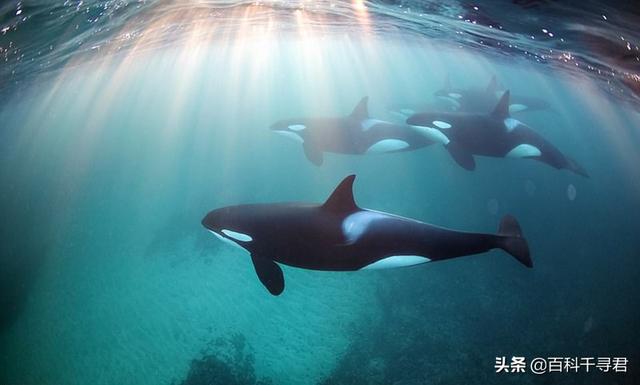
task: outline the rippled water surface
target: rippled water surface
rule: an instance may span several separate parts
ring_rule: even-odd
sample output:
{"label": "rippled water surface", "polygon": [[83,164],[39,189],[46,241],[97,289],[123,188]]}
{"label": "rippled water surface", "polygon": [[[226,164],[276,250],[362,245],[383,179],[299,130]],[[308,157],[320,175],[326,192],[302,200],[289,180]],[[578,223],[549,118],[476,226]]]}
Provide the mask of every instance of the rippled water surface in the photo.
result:
{"label": "rippled water surface", "polygon": [[69,1],[7,1],[0,8],[0,52],[7,63],[0,71],[0,81],[7,87],[40,73],[58,69],[79,53],[107,54],[131,48],[155,48],[171,46],[193,35],[196,26],[201,37],[215,39],[223,31],[237,31],[241,25],[268,26],[269,30],[299,31],[301,24],[306,29],[325,33],[362,32],[382,34],[410,34],[461,46],[485,54],[521,57],[574,73],[585,73],[604,82],[601,87],[620,97],[637,102],[640,66],[637,23],[638,9],[634,1],[607,2],[595,1],[561,2],[542,0],[487,1],[480,3],[453,1],[257,1],[222,1],[208,0],[174,1],[149,0]]}
{"label": "rippled water surface", "polygon": [[[432,2],[356,1],[351,2],[87,1],[11,1],[0,4],[0,247],[0,384],[303,384],[544,383],[630,384],[637,383],[640,251],[640,154],[638,11],[634,3],[542,1]],[[495,232],[501,217],[511,213],[519,219],[530,246],[535,268],[527,270],[501,251],[403,269],[359,272],[319,272],[283,266],[287,290],[279,297],[270,296],[257,279],[248,254],[217,240],[201,226],[201,217],[214,208],[242,203],[325,200],[341,179],[356,173],[354,192],[358,205],[464,231]],[[459,167],[442,144],[395,154],[348,155],[325,153],[322,167],[309,162],[300,144],[273,134],[268,127],[278,120],[299,116],[347,116],[364,96],[368,96],[370,117],[400,124],[418,108],[445,109],[435,95],[444,88],[449,104],[463,90],[485,90],[494,76],[497,89],[476,102],[491,109],[503,92],[541,102],[539,110],[513,111],[513,117],[529,125],[587,171],[588,177],[530,160],[477,157],[474,172]],[[495,358],[515,355],[530,357],[620,356],[629,358],[629,373],[495,374]]]}

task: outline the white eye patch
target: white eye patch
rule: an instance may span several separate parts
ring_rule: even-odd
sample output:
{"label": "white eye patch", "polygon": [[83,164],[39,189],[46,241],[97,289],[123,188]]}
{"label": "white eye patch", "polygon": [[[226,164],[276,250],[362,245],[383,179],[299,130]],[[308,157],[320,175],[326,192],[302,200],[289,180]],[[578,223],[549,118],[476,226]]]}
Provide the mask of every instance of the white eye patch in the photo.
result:
{"label": "white eye patch", "polygon": [[431,123],[437,127],[443,129],[447,129],[452,127],[451,124],[448,123],[443,121],[436,120]]}
{"label": "white eye patch", "polygon": [[307,128],[306,127],[306,126],[302,124],[292,124],[294,125],[289,125],[288,128],[293,131],[301,131]]}

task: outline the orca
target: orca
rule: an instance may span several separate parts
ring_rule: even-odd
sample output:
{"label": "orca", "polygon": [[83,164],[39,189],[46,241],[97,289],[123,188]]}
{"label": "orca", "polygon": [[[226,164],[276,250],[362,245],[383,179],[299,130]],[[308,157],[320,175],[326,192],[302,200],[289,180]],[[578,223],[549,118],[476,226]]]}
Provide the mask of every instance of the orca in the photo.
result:
{"label": "orca", "polygon": [[436,99],[432,102],[414,103],[400,103],[387,106],[387,109],[390,114],[396,118],[405,121],[410,116],[420,112],[437,111],[448,111],[453,112],[458,111],[458,106],[450,103],[443,99]]}
{"label": "orca", "polygon": [[547,164],[557,169],[567,169],[584,177],[588,177],[586,170],[570,157],[564,155],[552,144],[532,129],[520,121],[511,117],[509,111],[510,92],[506,90],[492,113],[432,112],[417,113],[407,119],[407,123],[413,125],[439,129],[448,139],[445,147],[453,158],[459,165],[468,170],[475,170],[475,164],[474,155],[504,158],[509,157],[534,159]]}
{"label": "orca", "polygon": [[[485,113],[490,112],[504,93],[504,89],[499,86],[496,76],[494,74],[486,88],[455,88],[451,86],[449,78],[447,76],[444,87],[434,93],[434,102],[430,103],[398,105],[389,106],[389,111],[394,115],[405,119],[410,116],[420,112],[441,111],[481,113]],[[549,103],[545,100],[529,96],[513,94],[510,99],[509,112],[513,114],[528,111],[533,111],[550,109]]]}
{"label": "orca", "polygon": [[336,271],[348,271],[378,269],[408,266],[486,252],[495,248],[503,249],[525,266],[533,267],[527,242],[516,219],[508,214],[502,220],[497,234],[487,234],[456,231],[428,224],[415,220],[381,212],[360,208],[355,202],[352,189],[355,175],[350,175],[343,179],[323,204],[289,203],[251,204],[223,207],[210,212],[202,219],[202,225],[221,240],[241,247],[249,253],[258,278],[272,295],[282,294],[285,286],[283,272],[278,264],[313,270]]}
{"label": "orca", "polygon": [[364,97],[354,109],[350,115],[342,117],[286,119],[276,122],[269,128],[273,131],[301,142],[306,156],[313,164],[320,166],[323,162],[323,153],[328,152],[342,154],[354,154],[358,155],[376,153],[389,153],[414,150],[439,142],[443,143],[444,137],[440,132],[422,127],[416,129],[405,124],[397,124],[377,119],[371,118],[368,111],[368,97]]}

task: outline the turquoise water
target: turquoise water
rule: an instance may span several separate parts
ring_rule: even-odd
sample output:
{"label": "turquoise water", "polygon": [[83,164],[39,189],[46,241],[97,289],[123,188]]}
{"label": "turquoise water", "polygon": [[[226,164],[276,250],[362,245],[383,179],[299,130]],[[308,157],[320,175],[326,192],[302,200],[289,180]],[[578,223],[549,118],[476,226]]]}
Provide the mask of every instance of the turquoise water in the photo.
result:
{"label": "turquoise water", "polygon": [[[558,71],[524,58],[487,56],[461,46],[414,36],[355,33],[320,34],[314,29],[276,35],[247,25],[234,34],[205,39],[196,27],[189,39],[162,49],[139,49],[74,59],[55,72],[43,75],[6,98],[0,108],[0,191],[2,210],[2,323],[0,327],[0,384],[152,384],[249,383],[298,384],[553,383],[632,384],[637,377],[638,305],[640,178],[640,112],[604,91],[600,82],[586,75]],[[354,192],[358,205],[460,230],[494,232],[502,215],[510,213],[518,217],[531,247],[535,269],[524,269],[501,251],[403,269],[372,272],[316,272],[283,266],[288,289],[278,298],[268,294],[256,277],[248,255],[217,240],[200,225],[201,217],[212,208],[241,203],[289,201],[322,202],[345,175],[357,174]],[[448,76],[457,87],[484,87],[493,74],[510,92],[540,97],[554,108],[517,116],[587,168],[590,179],[528,160],[479,158],[474,173],[459,168],[439,144],[407,153],[364,156],[326,154],[322,168],[307,161],[300,145],[269,132],[270,124],[286,117],[347,115],[363,96],[369,96],[371,116],[396,121],[387,105],[428,101]],[[631,362],[629,374],[499,375],[494,370],[496,356],[627,356]],[[208,382],[197,382],[200,367],[209,368]]]}

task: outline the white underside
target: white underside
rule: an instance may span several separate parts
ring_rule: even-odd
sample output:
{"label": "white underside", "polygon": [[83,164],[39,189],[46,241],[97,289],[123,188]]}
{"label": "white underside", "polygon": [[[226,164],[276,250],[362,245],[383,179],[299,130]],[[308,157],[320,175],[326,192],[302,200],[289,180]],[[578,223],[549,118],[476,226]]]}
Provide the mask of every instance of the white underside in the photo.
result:
{"label": "white underside", "polygon": [[428,139],[437,143],[440,143],[444,145],[448,144],[450,140],[446,135],[439,130],[435,128],[426,126],[418,126],[412,125],[411,127],[418,131]]}
{"label": "white underside", "polygon": [[231,230],[226,229],[222,229],[221,232],[225,235],[236,240],[244,242],[249,242],[253,240],[251,236],[240,232],[236,232]]}
{"label": "white underside", "polygon": [[360,269],[363,270],[370,270],[387,269],[394,268],[411,266],[428,262],[430,261],[430,259],[422,256],[412,255],[398,255],[396,256],[390,256],[383,259],[377,261]]}
{"label": "white underside", "polygon": [[541,155],[541,151],[536,147],[532,145],[528,144],[520,144],[509,151],[506,155],[506,157],[518,158],[529,157],[535,157]]}
{"label": "white underside", "polygon": [[212,234],[225,243],[240,249],[242,250],[246,250],[245,249],[241,247],[241,246],[229,239],[224,237],[221,235],[215,232],[216,231],[209,230]]}
{"label": "white underside", "polygon": [[408,143],[402,140],[396,139],[384,139],[373,144],[366,152],[369,153],[383,153],[387,152],[396,151],[409,147]]}
{"label": "white underside", "polygon": [[294,132],[282,130],[277,130],[273,132],[275,132],[286,137],[294,140],[300,143],[303,143],[304,141],[302,137],[298,134]]}

